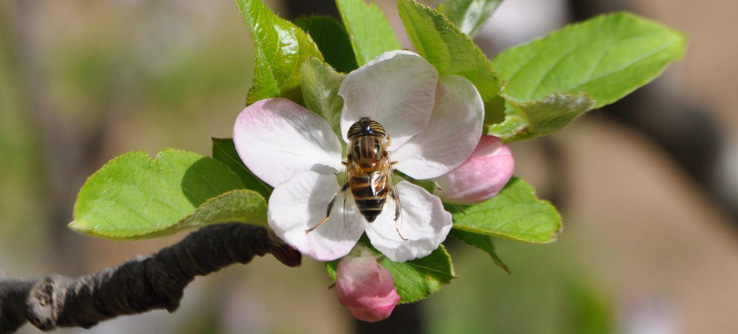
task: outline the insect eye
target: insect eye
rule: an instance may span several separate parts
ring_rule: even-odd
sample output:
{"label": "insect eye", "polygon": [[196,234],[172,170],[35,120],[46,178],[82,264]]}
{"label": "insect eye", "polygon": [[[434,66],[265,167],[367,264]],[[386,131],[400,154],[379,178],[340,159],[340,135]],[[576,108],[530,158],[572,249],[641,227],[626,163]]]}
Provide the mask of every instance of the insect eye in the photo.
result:
{"label": "insect eye", "polygon": [[382,135],[385,135],[386,133],[384,127],[379,123],[375,121],[371,121],[370,126],[370,130],[374,133]]}
{"label": "insect eye", "polygon": [[361,131],[362,127],[360,123],[358,122],[356,123],[355,123],[350,127],[348,132],[347,135],[348,138],[351,139],[359,135]]}
{"label": "insect eye", "polygon": [[353,139],[359,136],[364,135],[378,135],[385,136],[386,134],[384,127],[379,123],[368,118],[364,117],[350,127],[347,136],[349,139]]}

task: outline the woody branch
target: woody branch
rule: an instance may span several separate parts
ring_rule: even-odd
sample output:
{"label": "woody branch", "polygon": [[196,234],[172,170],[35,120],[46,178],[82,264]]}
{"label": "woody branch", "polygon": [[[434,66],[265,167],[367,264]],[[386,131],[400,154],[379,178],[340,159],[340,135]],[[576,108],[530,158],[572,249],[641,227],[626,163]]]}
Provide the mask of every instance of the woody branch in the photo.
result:
{"label": "woody branch", "polygon": [[301,254],[282,242],[265,228],[245,224],[231,223],[206,227],[191,234],[183,240],[152,255],[138,257],[122,264],[90,275],[73,278],[53,274],[40,279],[0,279],[0,334],[12,333],[28,322],[42,330],[50,330],[60,327],[91,327],[102,321],[124,315],[130,315],[163,308],[172,313],[177,309],[185,287],[197,276],[207,275],[236,262],[246,264],[256,255],[261,256],[270,253],[287,266],[298,266],[301,262]]}

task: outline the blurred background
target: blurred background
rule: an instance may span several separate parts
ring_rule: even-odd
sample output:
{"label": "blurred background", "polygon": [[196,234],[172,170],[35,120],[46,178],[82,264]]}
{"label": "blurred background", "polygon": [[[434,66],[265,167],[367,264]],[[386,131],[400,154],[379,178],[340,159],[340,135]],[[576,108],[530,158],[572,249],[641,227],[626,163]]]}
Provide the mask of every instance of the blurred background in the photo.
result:
{"label": "blurred background", "polygon": [[[536,186],[541,197],[554,201],[563,213],[565,228],[556,243],[538,246],[499,240],[495,246],[513,274],[502,272],[484,252],[451,242],[449,246],[458,279],[424,302],[399,307],[391,318],[375,326],[358,325],[338,302],[321,264],[306,258],[301,268],[288,269],[270,257],[256,259],[248,266],[234,266],[194,282],[186,291],[182,306],[174,315],[161,311],[107,321],[90,330],[68,329],[59,333],[251,333],[354,332],[469,333],[738,333],[738,324],[733,317],[738,308],[738,114],[734,87],[738,87],[738,68],[731,63],[738,58],[738,22],[732,17],[738,5],[725,1],[648,0],[505,0],[475,40],[491,58],[503,49],[599,13],[627,9],[686,32],[691,38],[685,59],[671,66],[658,80],[615,105],[591,113],[551,137],[511,145],[516,158],[516,173]],[[86,177],[120,153],[145,150],[152,155],[169,146],[210,155],[210,137],[231,137],[232,122],[244,105],[253,70],[253,48],[248,29],[233,1],[161,0],[0,0],[0,276],[36,277],[54,273],[80,275],[118,264],[136,255],[151,253],[182,238],[184,234],[148,241],[112,241],[77,235],[67,229],[76,194]],[[287,18],[307,13],[336,14],[332,0],[266,1],[274,11]],[[378,0],[405,47],[411,48],[397,14],[395,0]],[[41,332],[27,324],[20,333]]]}

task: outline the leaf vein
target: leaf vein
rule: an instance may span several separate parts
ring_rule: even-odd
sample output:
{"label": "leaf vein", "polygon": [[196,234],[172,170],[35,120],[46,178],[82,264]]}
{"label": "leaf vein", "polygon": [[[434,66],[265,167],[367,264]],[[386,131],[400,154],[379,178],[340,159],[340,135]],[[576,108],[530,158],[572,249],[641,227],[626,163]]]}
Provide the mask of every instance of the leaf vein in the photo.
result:
{"label": "leaf vein", "polygon": [[582,87],[590,82],[598,80],[611,75],[616,74],[630,67],[635,65],[643,60],[662,52],[663,51],[668,48],[672,44],[666,44],[654,52],[650,53],[639,58],[619,68],[608,73],[603,74],[598,76],[573,88],[570,90],[574,90]]}

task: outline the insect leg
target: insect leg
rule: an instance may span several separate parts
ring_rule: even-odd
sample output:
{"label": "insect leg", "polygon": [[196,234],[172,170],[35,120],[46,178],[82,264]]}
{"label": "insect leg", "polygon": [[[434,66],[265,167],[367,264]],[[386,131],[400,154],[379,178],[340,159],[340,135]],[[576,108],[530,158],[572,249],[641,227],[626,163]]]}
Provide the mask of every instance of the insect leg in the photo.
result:
{"label": "insect leg", "polygon": [[395,207],[394,224],[396,231],[401,239],[404,241],[408,240],[401,234],[400,230],[400,226],[398,220],[400,216],[401,210],[401,205],[398,194],[395,187],[391,187],[390,189],[390,193],[395,203]]}
{"label": "insect leg", "polygon": [[326,216],[326,217],[317,224],[314,226],[310,228],[305,230],[306,234],[314,230],[320,226],[327,221],[330,217],[331,212],[335,201],[337,196],[348,189],[349,184],[347,182],[333,195],[327,207]]}
{"label": "insect leg", "polygon": [[395,189],[391,188],[390,191],[392,197],[396,204],[395,209],[394,221],[397,221],[400,215],[401,211],[401,204],[399,200],[399,197]]}
{"label": "insect leg", "polygon": [[[346,207],[348,196],[344,196],[343,199],[343,203],[342,220],[344,223],[345,225],[346,219]],[[348,183],[345,184],[348,185]]]}

